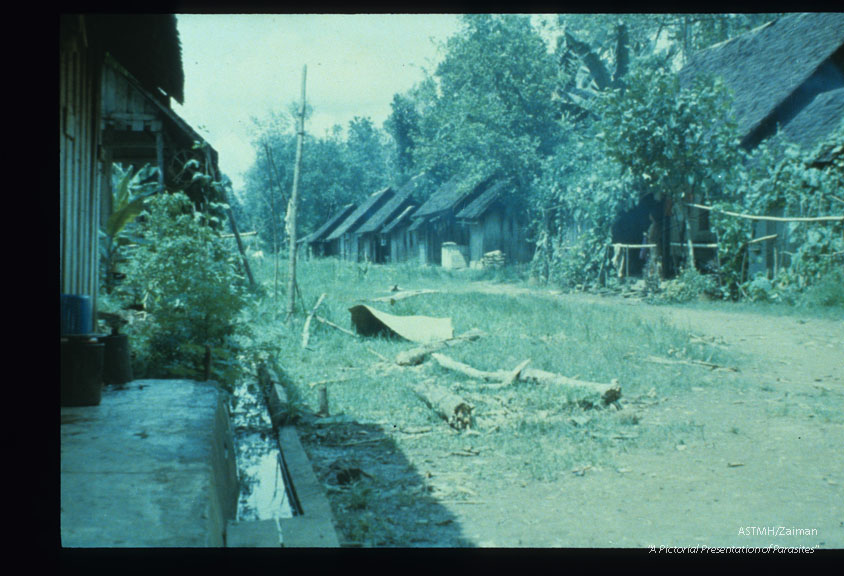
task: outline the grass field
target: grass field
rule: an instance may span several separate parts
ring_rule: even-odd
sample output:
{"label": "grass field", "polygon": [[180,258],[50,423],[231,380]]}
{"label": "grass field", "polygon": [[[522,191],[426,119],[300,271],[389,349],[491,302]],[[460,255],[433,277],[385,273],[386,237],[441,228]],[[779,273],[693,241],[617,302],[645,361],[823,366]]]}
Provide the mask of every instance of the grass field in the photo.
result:
{"label": "grass field", "polygon": [[[432,289],[440,291],[390,303],[370,303],[395,315],[423,315],[451,318],[456,335],[477,328],[487,335],[474,342],[448,349],[450,357],[482,370],[511,369],[530,358],[530,366],[577,379],[605,383],[617,379],[623,390],[622,405],[630,398],[666,396],[700,384],[700,368],[680,364],[673,370],[642,370],[649,357],[728,363],[722,350],[669,325],[665,320],[648,321],[621,305],[581,306],[554,298],[517,293],[481,293],[470,288],[484,279],[480,273],[405,266],[366,266],[323,260],[300,263],[299,282],[306,310],[311,308],[322,292],[327,294],[318,314],[343,327],[351,329],[349,306],[388,294],[394,284],[405,290]],[[305,315],[298,313],[287,330],[281,327],[284,314],[280,314],[271,332],[281,346],[278,361],[300,410],[318,411],[317,383],[327,385],[331,414],[344,414],[358,421],[405,428],[445,427],[445,423],[413,393],[407,384],[430,378],[467,399],[474,407],[475,420],[468,434],[429,435],[417,440],[417,446],[432,442],[431,450],[459,450],[471,437],[474,449],[494,450],[506,455],[506,463],[539,478],[549,478],[564,470],[606,462],[619,444],[675,442],[701,434],[695,424],[666,426],[645,434],[631,432],[637,422],[629,412],[610,409],[584,411],[576,405],[580,390],[518,382],[505,389],[496,389],[444,370],[431,361],[414,368],[402,368],[391,362],[399,352],[416,346],[400,339],[355,337],[312,321],[309,349],[301,350],[301,333]]]}

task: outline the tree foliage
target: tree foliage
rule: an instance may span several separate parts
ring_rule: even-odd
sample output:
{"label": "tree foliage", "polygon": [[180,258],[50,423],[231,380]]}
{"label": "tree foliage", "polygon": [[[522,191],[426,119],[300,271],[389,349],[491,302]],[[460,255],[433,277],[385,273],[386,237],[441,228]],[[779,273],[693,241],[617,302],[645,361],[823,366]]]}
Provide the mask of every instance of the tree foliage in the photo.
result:
{"label": "tree foliage", "polygon": [[414,164],[440,180],[459,174],[481,174],[502,173],[512,178],[522,192],[526,191],[544,156],[552,152],[557,136],[556,114],[553,99],[555,65],[542,39],[532,26],[528,17],[513,15],[472,15],[463,17],[463,30],[448,40],[444,57],[433,76],[416,93],[420,116],[418,136],[413,153]]}

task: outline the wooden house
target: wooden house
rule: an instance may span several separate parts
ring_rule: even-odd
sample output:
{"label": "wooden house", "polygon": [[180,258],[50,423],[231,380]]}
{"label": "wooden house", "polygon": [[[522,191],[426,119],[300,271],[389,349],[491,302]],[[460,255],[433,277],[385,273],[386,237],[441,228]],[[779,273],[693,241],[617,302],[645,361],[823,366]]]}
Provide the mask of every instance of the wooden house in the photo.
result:
{"label": "wooden house", "polygon": [[410,204],[382,228],[381,234],[389,239],[390,253],[390,261],[394,263],[404,262],[418,255],[418,247],[416,244],[416,235],[411,233],[409,230],[412,221],[411,217],[418,208],[417,204]]}
{"label": "wooden house", "polygon": [[[203,138],[170,108],[169,102],[147,89],[127,70],[113,58],[106,56],[103,69],[101,99],[102,160],[107,167],[113,162],[134,166],[136,170],[146,164],[158,167],[160,188],[183,190],[198,204],[202,199],[196,186],[191,186],[193,173],[200,172],[218,178],[218,153],[207,143],[202,147],[196,147],[194,143],[204,143]],[[110,213],[111,192],[104,188],[102,196],[104,203],[104,214]],[[103,186],[108,187],[111,179],[104,179]],[[185,167],[192,159],[196,163],[189,168]]]}
{"label": "wooden house", "polygon": [[413,221],[407,230],[413,237],[413,243],[417,246],[419,261],[421,265],[442,264],[442,245],[446,242],[454,243],[455,249],[461,252],[468,250],[469,240],[469,230],[467,225],[457,220],[456,215],[480,195],[489,183],[488,179],[474,186],[466,186],[459,177],[455,176],[437,188],[412,216]]}
{"label": "wooden house", "polygon": [[100,183],[110,180],[110,166],[106,161],[102,129],[102,96],[103,76],[106,58],[110,58],[136,79],[139,85],[165,105],[171,97],[182,103],[184,78],[175,15],[120,16],[63,14],[60,18],[59,130],[60,134],[60,249],[59,273],[61,293],[75,294],[91,297],[95,311],[98,286],[98,232],[101,215]]}
{"label": "wooden house", "polygon": [[[744,34],[701,51],[692,57],[680,73],[680,81],[687,84],[699,77],[721,77],[733,95],[733,107],[743,147],[750,150],[766,139],[775,138],[789,139],[808,154],[844,120],[844,13],[807,13],[786,15]],[[757,243],[757,252],[752,259],[750,272],[771,271],[778,266],[787,265],[787,253],[793,250],[789,242],[789,227],[787,223],[758,221],[754,235],[759,238],[776,236],[775,240]],[[705,214],[690,208],[687,214],[694,240],[707,239],[708,221]]]}
{"label": "wooden house", "polygon": [[[426,182],[423,174],[410,179],[406,184],[396,191],[395,195],[385,203],[354,232],[360,251],[359,259],[377,263],[384,263],[388,261],[395,261],[391,244],[392,232],[395,227],[385,230],[386,226],[402,215],[406,218],[414,205],[414,196],[419,188]],[[394,256],[399,256],[398,251]]]}
{"label": "wooden house", "polygon": [[395,192],[392,188],[388,187],[371,195],[355,209],[326,237],[325,242],[330,245],[326,248],[344,260],[356,262],[364,258],[364,254],[360,248],[360,237],[356,234],[357,230],[390,200],[395,196]]}
{"label": "wooden house", "polygon": [[309,257],[314,257],[335,256],[339,254],[335,250],[339,244],[335,242],[328,242],[327,237],[354,211],[356,206],[353,204],[347,204],[334,214],[321,226],[316,230],[298,241],[301,246],[305,246]]}
{"label": "wooden house", "polygon": [[490,183],[483,192],[456,214],[456,221],[467,224],[469,236],[468,248],[469,266],[480,267],[485,254],[496,251],[502,251],[509,262],[525,262],[530,260],[532,253],[525,234],[526,226],[522,213],[505,197],[508,182],[499,180]]}

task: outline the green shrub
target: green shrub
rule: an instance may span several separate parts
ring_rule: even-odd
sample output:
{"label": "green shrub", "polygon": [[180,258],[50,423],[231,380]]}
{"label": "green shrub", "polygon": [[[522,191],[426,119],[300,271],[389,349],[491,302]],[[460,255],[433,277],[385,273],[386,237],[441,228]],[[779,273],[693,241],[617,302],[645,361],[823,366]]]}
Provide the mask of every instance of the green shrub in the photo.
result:
{"label": "green shrub", "polygon": [[177,193],[156,196],[150,200],[140,229],[146,241],[133,247],[127,280],[148,317],[133,327],[133,344],[138,356],[136,368],[140,374],[153,377],[168,376],[199,378],[204,372],[206,346],[210,349],[212,361],[212,376],[227,382],[238,364],[231,357],[238,328],[237,318],[247,301],[242,278],[238,277],[232,255],[213,230],[207,224],[207,217],[197,211],[186,195]]}
{"label": "green shrub", "polygon": [[713,276],[704,275],[693,268],[682,269],[680,274],[673,279],[662,284],[662,291],[657,298],[662,301],[676,303],[688,302],[696,300],[706,295],[713,295],[718,293],[718,289]]}

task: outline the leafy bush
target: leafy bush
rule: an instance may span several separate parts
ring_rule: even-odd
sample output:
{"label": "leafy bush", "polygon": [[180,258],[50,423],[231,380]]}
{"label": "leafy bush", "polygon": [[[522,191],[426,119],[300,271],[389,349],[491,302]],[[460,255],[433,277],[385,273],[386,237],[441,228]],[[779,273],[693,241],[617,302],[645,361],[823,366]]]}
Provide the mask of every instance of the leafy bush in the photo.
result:
{"label": "leafy bush", "polygon": [[715,295],[719,294],[718,288],[714,278],[708,275],[703,275],[694,268],[686,268],[675,278],[668,281],[662,284],[662,292],[658,295],[658,300],[666,302],[677,303],[688,302],[696,300],[706,295]]}
{"label": "leafy bush", "polygon": [[133,346],[139,355],[138,372],[150,376],[200,377],[204,371],[206,347],[211,348],[213,376],[226,381],[235,366],[230,356],[238,330],[237,317],[247,301],[242,278],[238,277],[231,253],[207,224],[207,217],[196,211],[188,197],[182,193],[155,196],[150,200],[140,228],[146,242],[133,247],[127,279],[148,317],[134,327]]}

